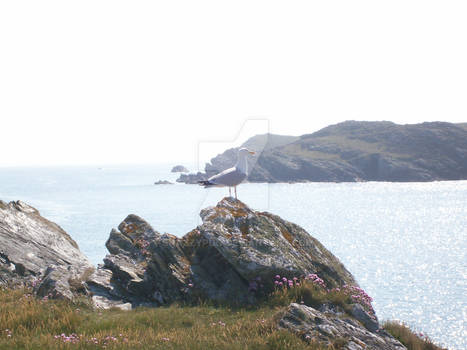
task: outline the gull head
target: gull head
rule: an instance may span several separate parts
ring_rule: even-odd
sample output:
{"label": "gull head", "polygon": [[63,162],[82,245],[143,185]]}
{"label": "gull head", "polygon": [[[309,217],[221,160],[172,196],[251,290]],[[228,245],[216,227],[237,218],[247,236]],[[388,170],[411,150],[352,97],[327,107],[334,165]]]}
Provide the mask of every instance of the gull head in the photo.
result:
{"label": "gull head", "polygon": [[241,156],[254,155],[255,153],[255,152],[250,150],[246,148],[240,148],[238,152],[239,157]]}

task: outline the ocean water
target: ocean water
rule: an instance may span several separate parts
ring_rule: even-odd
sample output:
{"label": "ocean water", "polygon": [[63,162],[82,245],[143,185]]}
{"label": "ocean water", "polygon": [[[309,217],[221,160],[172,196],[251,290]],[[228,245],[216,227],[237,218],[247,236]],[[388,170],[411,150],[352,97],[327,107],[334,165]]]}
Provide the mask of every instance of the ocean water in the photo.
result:
{"label": "ocean water", "polygon": [[[467,181],[422,183],[346,183],[270,184],[242,184],[238,189],[239,198],[254,209],[269,211],[300,225],[320,241],[344,263],[361,285],[374,299],[374,306],[380,320],[397,319],[426,334],[438,343],[451,349],[467,349]],[[82,251],[97,265],[107,252],[104,245],[111,229],[116,227],[130,213],[137,214],[147,220],[156,230],[182,236],[200,223],[199,209],[216,204],[229,191],[221,188],[207,190],[195,185],[152,185],[159,179],[175,180],[178,175],[169,173],[171,164],[121,166],[45,168],[0,168],[0,199],[7,201],[20,199],[36,207],[42,215],[62,226],[78,243]]]}

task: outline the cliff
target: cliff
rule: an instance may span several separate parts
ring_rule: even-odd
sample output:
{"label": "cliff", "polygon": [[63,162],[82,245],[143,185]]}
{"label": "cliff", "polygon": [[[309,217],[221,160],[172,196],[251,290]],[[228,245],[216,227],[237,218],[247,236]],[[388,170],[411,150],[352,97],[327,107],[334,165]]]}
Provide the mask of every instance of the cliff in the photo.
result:
{"label": "cliff", "polygon": [[[326,182],[382,181],[426,181],[467,179],[467,131],[466,124],[456,124],[437,122],[408,125],[400,125],[390,122],[372,122],[346,121],[294,139],[288,139],[275,135],[261,135],[275,140],[282,139],[284,143],[271,141],[265,148],[262,143],[252,142],[260,153],[257,159],[251,160],[248,182],[303,182],[309,181]],[[199,179],[211,176],[233,165],[236,159],[236,149],[230,149],[214,158],[205,166],[206,173],[195,176],[186,175],[179,178],[178,182],[194,183]],[[242,147],[250,143],[247,141]]]}

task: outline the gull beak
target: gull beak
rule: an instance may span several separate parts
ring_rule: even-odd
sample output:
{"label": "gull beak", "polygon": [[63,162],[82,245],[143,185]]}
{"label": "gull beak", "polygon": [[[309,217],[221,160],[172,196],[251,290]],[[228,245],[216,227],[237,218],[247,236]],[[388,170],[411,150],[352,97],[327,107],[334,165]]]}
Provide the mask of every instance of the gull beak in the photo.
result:
{"label": "gull beak", "polygon": [[249,151],[249,152],[251,155],[255,155],[256,153],[253,151]]}

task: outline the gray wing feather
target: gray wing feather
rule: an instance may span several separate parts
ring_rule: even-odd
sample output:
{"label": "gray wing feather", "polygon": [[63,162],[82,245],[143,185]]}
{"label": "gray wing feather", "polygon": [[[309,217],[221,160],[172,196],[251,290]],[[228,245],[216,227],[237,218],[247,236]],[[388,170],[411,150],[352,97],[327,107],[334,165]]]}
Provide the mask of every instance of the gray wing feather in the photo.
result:
{"label": "gray wing feather", "polygon": [[235,186],[241,183],[246,178],[246,174],[245,174],[237,169],[238,168],[233,167],[225,170],[222,172],[209,178],[208,180],[213,183],[217,185],[224,186],[231,186],[229,187]]}

